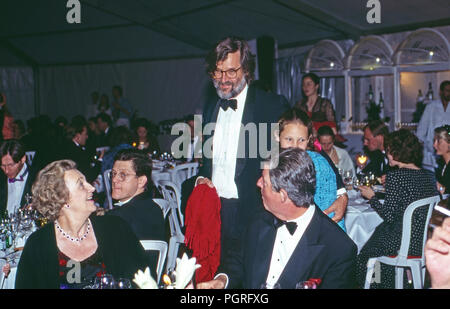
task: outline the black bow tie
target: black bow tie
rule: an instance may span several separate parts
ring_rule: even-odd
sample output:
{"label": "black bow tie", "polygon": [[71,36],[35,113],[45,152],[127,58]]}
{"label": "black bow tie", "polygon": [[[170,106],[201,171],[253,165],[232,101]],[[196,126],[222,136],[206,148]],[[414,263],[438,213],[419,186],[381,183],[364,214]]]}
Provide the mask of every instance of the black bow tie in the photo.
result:
{"label": "black bow tie", "polygon": [[274,224],[277,229],[282,226],[285,225],[291,235],[293,235],[295,232],[297,228],[297,223],[295,222],[289,222],[282,220],[279,219],[275,217],[274,220]]}
{"label": "black bow tie", "polygon": [[237,108],[237,100],[235,99],[228,99],[230,100],[224,99],[219,99],[219,104],[221,108],[225,111],[230,107],[231,108],[235,111]]}
{"label": "black bow tie", "polygon": [[24,178],[25,176],[28,172],[28,168],[26,168],[25,172],[17,178],[8,178],[8,182],[10,183],[14,183],[18,181],[24,181]]}

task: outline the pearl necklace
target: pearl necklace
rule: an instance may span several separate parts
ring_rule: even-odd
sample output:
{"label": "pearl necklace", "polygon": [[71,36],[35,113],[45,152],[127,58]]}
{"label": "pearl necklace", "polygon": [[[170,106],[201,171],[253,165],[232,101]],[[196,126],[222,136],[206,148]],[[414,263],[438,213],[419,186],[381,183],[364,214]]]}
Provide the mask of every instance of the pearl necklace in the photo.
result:
{"label": "pearl necklace", "polygon": [[60,233],[62,233],[63,236],[72,242],[80,242],[86,238],[89,233],[90,229],[90,220],[88,219],[87,223],[87,227],[86,231],[82,237],[78,238],[74,238],[72,237],[61,228],[58,223],[56,219],[54,222],[56,227]]}

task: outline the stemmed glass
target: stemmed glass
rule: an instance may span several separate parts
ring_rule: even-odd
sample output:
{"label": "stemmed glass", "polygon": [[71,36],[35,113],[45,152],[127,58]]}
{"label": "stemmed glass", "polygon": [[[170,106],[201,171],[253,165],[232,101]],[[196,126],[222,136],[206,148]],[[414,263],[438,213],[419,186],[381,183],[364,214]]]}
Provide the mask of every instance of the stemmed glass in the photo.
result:
{"label": "stemmed glass", "polygon": [[95,284],[98,289],[114,289],[115,285],[115,281],[112,275],[106,274],[103,275],[95,280],[96,281]]}
{"label": "stemmed glass", "polygon": [[130,280],[125,278],[120,278],[116,281],[116,285],[115,285],[117,289],[132,289],[132,286]]}
{"label": "stemmed glass", "polygon": [[352,170],[345,170],[343,174],[343,179],[344,185],[345,185],[347,189],[351,189],[353,181],[353,174]]}
{"label": "stemmed glass", "polygon": [[279,283],[278,282],[276,283],[272,286],[271,286],[266,282],[262,284],[261,285],[260,289],[281,289],[281,287]]}
{"label": "stemmed glass", "polygon": [[313,281],[309,280],[307,281],[302,281],[297,283],[295,289],[317,289],[317,284]]}

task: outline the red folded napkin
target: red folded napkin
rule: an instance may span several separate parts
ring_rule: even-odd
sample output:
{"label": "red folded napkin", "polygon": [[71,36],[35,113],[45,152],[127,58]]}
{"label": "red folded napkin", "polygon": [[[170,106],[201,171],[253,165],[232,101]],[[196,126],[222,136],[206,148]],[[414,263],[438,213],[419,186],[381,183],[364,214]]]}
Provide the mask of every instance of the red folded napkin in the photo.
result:
{"label": "red folded napkin", "polygon": [[221,206],[220,199],[215,189],[205,184],[202,184],[195,187],[187,202],[185,218],[185,243],[188,248],[192,250],[193,256],[197,258],[197,264],[202,265],[196,272],[195,278],[197,283],[212,280],[220,263],[220,232],[221,228],[220,211]]}

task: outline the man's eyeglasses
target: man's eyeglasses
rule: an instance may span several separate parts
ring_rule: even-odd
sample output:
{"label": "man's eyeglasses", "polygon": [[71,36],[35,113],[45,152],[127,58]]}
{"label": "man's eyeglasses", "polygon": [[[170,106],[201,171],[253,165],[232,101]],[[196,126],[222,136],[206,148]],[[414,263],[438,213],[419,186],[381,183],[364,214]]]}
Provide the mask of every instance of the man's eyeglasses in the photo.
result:
{"label": "man's eyeglasses", "polygon": [[228,78],[233,79],[237,77],[237,72],[243,67],[238,67],[240,68],[225,70],[227,71],[217,70],[217,69],[209,74],[215,79],[221,79],[224,73]]}
{"label": "man's eyeglasses", "polygon": [[120,182],[121,181],[126,181],[129,176],[132,176],[137,177],[137,175],[135,174],[129,174],[122,172],[111,171],[110,174],[111,180],[112,180],[117,176]]}

